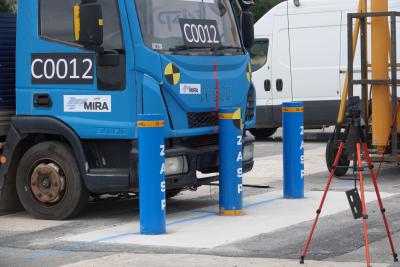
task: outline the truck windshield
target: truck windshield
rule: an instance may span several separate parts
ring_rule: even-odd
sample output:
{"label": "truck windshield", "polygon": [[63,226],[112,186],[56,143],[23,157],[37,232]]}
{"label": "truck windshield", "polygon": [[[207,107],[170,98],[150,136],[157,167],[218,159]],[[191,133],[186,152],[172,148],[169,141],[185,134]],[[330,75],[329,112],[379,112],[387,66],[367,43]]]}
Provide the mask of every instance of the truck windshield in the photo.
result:
{"label": "truck windshield", "polygon": [[244,53],[239,36],[231,4],[229,0],[135,0],[144,41],[147,47],[162,53],[201,55],[215,53],[226,55]]}

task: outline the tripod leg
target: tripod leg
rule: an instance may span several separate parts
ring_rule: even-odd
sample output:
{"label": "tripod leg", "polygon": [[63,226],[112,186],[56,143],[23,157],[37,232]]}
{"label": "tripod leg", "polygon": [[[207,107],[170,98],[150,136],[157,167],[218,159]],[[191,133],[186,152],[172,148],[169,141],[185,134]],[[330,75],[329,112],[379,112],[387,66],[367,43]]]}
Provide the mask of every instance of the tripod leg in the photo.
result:
{"label": "tripod leg", "polygon": [[395,251],[394,245],[392,239],[391,233],[389,227],[388,221],[385,213],[386,211],[383,205],[383,201],[382,201],[377,181],[377,178],[373,170],[372,160],[371,159],[369,155],[368,147],[366,143],[363,143],[363,147],[365,155],[370,171],[377,198],[381,212],[383,219],[388,238],[392,253],[394,260],[394,262],[398,262],[398,256],[396,252]]}
{"label": "tripod leg", "polygon": [[357,159],[358,173],[360,181],[360,189],[361,193],[362,209],[363,219],[364,231],[364,235],[366,251],[366,255],[367,267],[370,267],[370,257],[369,250],[368,231],[368,227],[367,222],[368,216],[366,210],[365,198],[364,189],[364,183],[362,170],[362,166],[361,149],[360,143],[357,143],[356,146]]}
{"label": "tripod leg", "polygon": [[304,260],[306,256],[307,252],[313,236],[316,226],[326,198],[327,194],[329,190],[332,179],[334,175],[335,170],[337,166],[344,147],[344,142],[341,142],[337,153],[326,185],[323,196],[320,203],[318,210],[317,210],[315,219],[310,233],[307,241],[303,250],[300,261],[301,264],[304,264]]}

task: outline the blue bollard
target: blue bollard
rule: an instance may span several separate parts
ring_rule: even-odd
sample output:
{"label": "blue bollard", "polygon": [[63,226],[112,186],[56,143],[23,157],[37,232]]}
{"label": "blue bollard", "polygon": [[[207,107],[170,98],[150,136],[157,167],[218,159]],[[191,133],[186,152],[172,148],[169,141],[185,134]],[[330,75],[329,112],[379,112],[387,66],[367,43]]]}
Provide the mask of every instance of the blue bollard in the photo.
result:
{"label": "blue bollard", "polygon": [[284,198],[304,198],[304,108],[303,103],[295,102],[283,103],[282,111],[283,121],[282,123],[283,127],[283,155],[284,177]]}
{"label": "blue bollard", "polygon": [[240,108],[225,108],[219,110],[219,189],[220,215],[227,216],[238,216],[243,215],[242,209],[243,203],[242,169],[242,157],[243,159],[242,144],[243,128],[242,117]]}
{"label": "blue bollard", "polygon": [[163,116],[159,115],[139,115],[137,124],[138,128],[138,137],[139,159],[138,167],[139,173],[139,191],[140,213],[140,233],[146,235],[153,235],[164,234],[166,231],[166,206],[165,193],[166,189],[165,184],[165,166],[164,123]]}

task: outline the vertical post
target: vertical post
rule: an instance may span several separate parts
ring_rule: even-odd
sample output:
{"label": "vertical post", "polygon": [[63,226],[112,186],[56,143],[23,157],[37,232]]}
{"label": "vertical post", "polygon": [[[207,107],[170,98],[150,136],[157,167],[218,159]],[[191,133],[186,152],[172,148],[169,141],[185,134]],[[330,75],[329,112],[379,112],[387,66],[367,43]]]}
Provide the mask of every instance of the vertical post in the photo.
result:
{"label": "vertical post", "polygon": [[302,103],[296,102],[291,102],[289,103],[283,103],[282,114],[283,112],[283,154],[284,176],[284,198],[304,198],[304,113],[304,108]]}
{"label": "vertical post", "polygon": [[[378,154],[384,154],[387,143],[387,138],[390,134],[391,120],[391,109],[388,101],[390,98],[390,84],[372,84],[372,143],[376,148]],[[371,53],[372,75],[372,80],[389,80],[389,75],[388,69],[389,63],[389,44],[390,42],[388,16],[373,16],[371,19]],[[388,12],[388,0],[371,0],[371,12]]]}
{"label": "vertical post", "polygon": [[220,215],[227,216],[238,216],[243,215],[242,208],[243,191],[242,180],[242,163],[243,155],[242,149],[243,127],[241,109],[239,108],[224,108],[219,110],[219,181],[219,191]]}
{"label": "vertical post", "polygon": [[139,115],[138,120],[138,136],[139,162],[138,166],[139,170],[139,191],[140,213],[140,233],[146,235],[153,235],[164,234],[166,231],[166,225],[165,174],[165,162],[164,158],[165,154],[164,135],[163,131],[164,125],[163,115]]}
{"label": "vertical post", "polygon": [[365,123],[369,122],[368,113],[369,103],[368,84],[364,82],[369,79],[368,78],[368,57],[367,52],[368,54],[367,43],[367,17],[363,16],[359,18],[360,22],[360,36],[361,44],[360,42],[361,50],[361,79],[363,82],[361,86],[362,86],[363,117]]}
{"label": "vertical post", "polygon": [[[347,16],[347,24],[348,22],[347,29],[347,39],[348,37],[347,45],[348,53],[347,51],[348,64],[348,68],[347,73],[348,81],[347,85],[348,87],[347,92],[348,90],[348,97],[353,96],[353,76],[354,52],[355,54],[353,47],[354,38],[358,38],[358,36],[354,36],[353,35],[353,18],[350,12]],[[359,31],[356,31],[357,35]],[[344,110],[343,112],[343,118],[344,116]],[[357,46],[357,44],[354,45]]]}
{"label": "vertical post", "polygon": [[396,45],[397,39],[397,32],[396,17],[395,13],[391,13],[390,19],[391,25],[391,54],[391,82],[392,104],[392,117],[396,118],[393,125],[391,136],[391,141],[392,161],[397,162],[398,153],[397,149],[398,145],[397,128],[397,118],[398,114],[396,114],[398,109],[397,108],[398,103],[397,88],[397,43]]}

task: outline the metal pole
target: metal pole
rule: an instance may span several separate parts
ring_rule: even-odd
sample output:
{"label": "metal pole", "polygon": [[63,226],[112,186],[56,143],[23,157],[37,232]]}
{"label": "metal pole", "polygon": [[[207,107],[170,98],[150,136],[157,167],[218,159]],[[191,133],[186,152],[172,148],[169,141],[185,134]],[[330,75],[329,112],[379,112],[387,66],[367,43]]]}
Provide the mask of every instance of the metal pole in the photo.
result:
{"label": "metal pole", "polygon": [[392,129],[392,143],[391,141],[392,149],[392,158],[394,162],[397,162],[397,148],[398,144],[397,131],[397,102],[398,104],[397,97],[397,45],[396,43],[397,39],[396,21],[396,17],[393,12],[390,18],[391,20],[391,75],[392,109],[392,118],[396,117],[395,122]]}
{"label": "metal pole", "polygon": [[[347,19],[348,23],[347,24],[348,29],[347,27],[348,49],[348,63],[347,80],[348,90],[347,88],[348,96],[353,96],[353,60],[354,56],[353,47],[352,45],[354,41],[353,41],[353,18],[351,14],[348,14]],[[354,37],[358,39],[358,36]],[[343,111],[344,116],[344,112],[345,108]],[[358,34],[358,30],[357,32],[357,36]]]}
{"label": "metal pole", "polygon": [[[390,95],[389,85],[385,84],[379,85],[375,83],[372,87],[372,144],[377,147],[378,154],[383,154],[385,151],[387,137],[390,133],[391,117],[391,112],[389,103]],[[371,28],[372,44],[371,48],[372,60],[372,80],[388,80],[389,76],[388,72],[389,58],[388,56],[389,52],[389,45],[387,41],[389,38],[388,20],[386,16],[378,16],[371,19],[372,23]],[[371,12],[388,12],[388,0],[371,0]]]}
{"label": "metal pole", "polygon": [[138,120],[138,126],[139,168],[139,191],[140,213],[140,233],[146,235],[153,235],[164,234],[166,231],[166,225],[165,174],[165,162],[164,158],[165,154],[164,135],[164,123],[163,116],[159,115],[139,115]]}
{"label": "metal pole", "polygon": [[[361,56],[361,80],[364,80],[363,81],[368,79],[368,68],[367,47],[367,17],[363,17],[361,18],[360,19],[360,26]],[[362,95],[363,111],[364,115],[363,117],[365,124],[368,124],[368,84],[363,83],[365,84],[362,84]]]}
{"label": "metal pole", "polygon": [[295,102],[291,102],[289,103],[283,103],[282,111],[283,117],[282,126],[283,124],[283,156],[284,178],[284,198],[304,198],[304,108],[303,103]]}
{"label": "metal pole", "polygon": [[240,108],[224,108],[219,110],[219,155],[220,161],[219,166],[219,191],[220,215],[227,216],[238,216],[243,215],[242,208],[243,196],[242,175],[243,171],[242,166],[243,157],[242,146],[243,131],[242,114]]}
{"label": "metal pole", "polygon": [[[348,76],[349,70],[346,75],[341,99],[340,108],[338,113],[337,124],[341,126],[344,120],[348,94],[348,87],[349,78]],[[348,47],[351,46],[352,48],[352,53],[353,57],[352,60],[353,60],[355,52],[356,52],[357,45],[359,32],[360,28],[360,21],[358,20],[357,19],[354,29],[353,35],[354,37],[352,42],[348,43]],[[367,12],[367,1],[365,0],[360,0],[358,6],[357,13],[362,13]]]}

